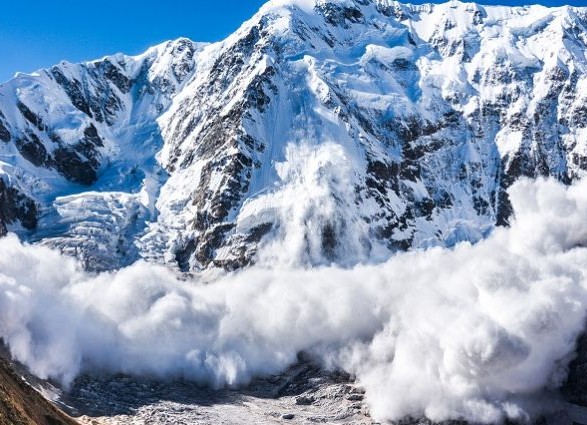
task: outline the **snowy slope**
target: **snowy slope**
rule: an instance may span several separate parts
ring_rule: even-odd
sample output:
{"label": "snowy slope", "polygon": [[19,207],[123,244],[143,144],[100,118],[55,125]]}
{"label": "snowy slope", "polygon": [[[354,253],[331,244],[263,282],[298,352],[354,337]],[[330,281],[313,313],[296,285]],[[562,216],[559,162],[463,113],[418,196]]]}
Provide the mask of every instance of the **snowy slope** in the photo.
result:
{"label": "snowy slope", "polygon": [[258,262],[310,265],[336,263],[347,265],[386,258],[392,251],[480,240],[498,224],[507,224],[511,211],[505,191],[519,176],[552,176],[565,183],[582,176],[587,168],[587,77],[587,8],[486,7],[470,3],[412,6],[386,0],[272,0],[228,39],[208,46],[180,39],[153,48],[136,58],[119,55],[80,65],[61,64],[31,76],[20,75],[0,88],[0,168],[5,189],[0,185],[0,199],[6,199],[0,220],[29,240],[53,246],[84,259],[89,268],[111,269],[144,258],[191,270],[217,266],[231,269]]}
{"label": "snowy slope", "polygon": [[115,268],[139,257],[133,242],[136,235],[155,214],[154,203],[158,189],[167,176],[155,158],[163,145],[156,119],[169,105],[173,96],[178,93],[189,76],[194,72],[196,64],[194,58],[205,45],[181,39],[154,47],[138,57],[118,55],[79,65],[63,63],[30,76],[20,75],[0,88],[0,103],[2,126],[8,136],[0,146],[0,171],[3,181],[22,198],[33,202],[37,214],[25,221],[19,213],[4,217],[10,230],[16,230],[28,239],[56,246],[83,259],[90,268]]}

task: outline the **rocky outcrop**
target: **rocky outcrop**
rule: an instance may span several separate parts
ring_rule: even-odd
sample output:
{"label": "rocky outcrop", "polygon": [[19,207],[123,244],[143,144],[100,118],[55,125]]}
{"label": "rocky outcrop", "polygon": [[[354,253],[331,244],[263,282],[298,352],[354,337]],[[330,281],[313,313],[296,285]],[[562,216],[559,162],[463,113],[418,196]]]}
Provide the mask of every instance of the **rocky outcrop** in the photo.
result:
{"label": "rocky outcrop", "polygon": [[7,185],[4,180],[0,176],[0,235],[6,234],[6,226],[17,222],[24,228],[31,231],[35,229],[37,225],[38,213],[36,203],[31,199],[16,189]]}
{"label": "rocky outcrop", "polygon": [[31,387],[19,376],[14,372],[9,362],[0,356],[0,425],[74,425],[78,423],[60,411],[49,402],[39,393]]}

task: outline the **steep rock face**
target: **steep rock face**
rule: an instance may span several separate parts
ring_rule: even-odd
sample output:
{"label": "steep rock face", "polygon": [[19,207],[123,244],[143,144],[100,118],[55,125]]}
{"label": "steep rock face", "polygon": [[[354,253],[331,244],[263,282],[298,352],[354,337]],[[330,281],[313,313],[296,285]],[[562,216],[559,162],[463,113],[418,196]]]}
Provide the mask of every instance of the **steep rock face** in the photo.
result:
{"label": "steep rock face", "polygon": [[35,390],[31,387],[27,385],[25,381],[13,371],[11,365],[4,358],[0,357],[0,425],[74,425],[78,423],[60,411],[46,400]]}
{"label": "steep rock face", "polygon": [[6,226],[17,221],[26,229],[32,230],[36,228],[37,224],[37,207],[34,201],[21,193],[17,189],[6,184],[0,177],[0,235],[6,235]]}
{"label": "steep rock face", "polygon": [[[36,231],[20,230],[23,236],[54,246],[83,259],[89,268],[116,268],[138,258],[170,263],[185,271],[211,267],[238,268],[255,261],[318,264],[337,262],[345,265],[384,257],[397,250],[479,240],[496,225],[507,224],[511,212],[505,189],[521,176],[551,176],[565,183],[582,176],[587,166],[587,113],[585,109],[587,10],[582,8],[490,7],[454,2],[438,5],[410,6],[387,0],[272,0],[236,32],[221,43],[202,45],[181,39],[158,46],[135,58],[119,55],[80,65],[61,64],[32,76],[19,75],[0,89],[0,168],[14,189],[38,206]],[[23,219],[16,214],[6,224]]]}
{"label": "steep rock face", "polygon": [[[249,22],[219,47],[212,66],[194,79],[162,119],[164,139],[171,144],[161,157],[185,171],[171,173],[169,193],[164,186],[162,194],[192,209],[186,220],[166,227],[180,229],[174,250],[180,266],[187,269],[213,263],[229,267],[245,265],[255,253],[255,240],[267,233],[263,242],[280,240],[290,259],[304,263],[355,262],[392,250],[478,240],[496,224],[506,224],[511,213],[505,190],[519,176],[552,176],[566,183],[584,173],[584,132],[576,111],[581,103],[577,85],[583,84],[585,10],[568,8],[496,8],[456,3],[434,6],[408,6],[386,1],[297,2],[270,2]],[[179,181],[193,171],[199,184],[181,193]],[[302,236],[291,242],[292,224]],[[292,205],[286,196],[298,197],[299,206]],[[159,223],[168,222],[164,214]]]}

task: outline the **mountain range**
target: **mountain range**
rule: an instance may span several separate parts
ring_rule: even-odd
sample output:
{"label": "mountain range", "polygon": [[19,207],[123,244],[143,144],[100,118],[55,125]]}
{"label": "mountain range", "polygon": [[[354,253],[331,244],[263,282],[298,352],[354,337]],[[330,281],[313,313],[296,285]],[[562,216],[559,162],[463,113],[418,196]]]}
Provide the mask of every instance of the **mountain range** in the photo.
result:
{"label": "mountain range", "polygon": [[566,184],[584,175],[587,165],[587,8],[493,7],[455,1],[436,5],[406,5],[389,0],[272,0],[228,38],[213,44],[196,43],[184,38],[157,45],[138,56],[115,55],[82,64],[61,63],[30,75],[20,74],[0,87],[0,233],[15,232],[26,241],[54,247],[79,258],[89,270],[113,270],[141,259],[167,264],[183,272],[217,267],[233,270],[255,262],[277,262],[305,266],[336,263],[345,266],[386,258],[393,252],[479,240],[512,218],[506,189],[520,177],[552,177]]}
{"label": "mountain range", "polygon": [[[508,236],[495,230],[515,222],[508,189],[519,180],[548,178],[569,186],[587,174],[587,7],[487,6],[456,1],[441,4],[409,5],[390,0],[271,0],[233,34],[217,43],[199,43],[183,38],[162,43],[137,56],[118,54],[79,64],[65,62],[0,84],[0,237],[12,231],[24,242],[50,247],[75,258],[90,272],[117,270],[140,261],[165,265],[181,276],[174,282],[161,269],[139,264],[124,275],[84,273],[69,261],[59,283],[45,285],[36,270],[47,251],[34,251],[19,266],[0,275],[0,301],[14,309],[31,304],[26,313],[0,328],[3,337],[18,342],[14,357],[26,364],[29,343],[36,358],[48,340],[62,333],[90,346],[58,345],[53,354],[67,346],[82,365],[72,376],[102,361],[116,373],[144,358],[148,366],[155,326],[169,325],[168,351],[153,351],[153,362],[160,367],[176,343],[178,369],[201,371],[188,362],[199,358],[206,372],[227,337],[230,356],[251,343],[253,365],[277,360],[276,351],[288,353],[279,326],[294,320],[300,336],[321,319],[327,340],[362,348],[379,368],[358,377],[322,369],[306,358],[305,349],[326,350],[299,339],[298,365],[281,359],[290,368],[268,378],[261,366],[237,384],[251,382],[246,404],[229,387],[222,393],[253,421],[291,420],[291,403],[311,417],[332,421],[372,421],[362,399],[385,394],[357,386],[367,376],[367,384],[394,368],[395,356],[409,366],[414,347],[430,349],[430,368],[404,379],[413,396],[463,392],[466,407],[499,405],[499,417],[518,418],[508,397],[519,401],[535,387],[553,389],[570,419],[580,423],[587,414],[584,372],[587,362],[587,337],[577,337],[576,322],[584,321],[581,250],[585,233],[576,226],[581,196],[545,183],[537,189],[522,184],[509,193],[517,208],[525,199],[560,200],[555,212],[535,203],[546,218],[535,221],[554,225],[511,249]],[[142,394],[140,377],[80,377],[61,394],[72,414],[133,415],[131,404],[149,419],[170,408],[187,422],[204,412],[210,423],[235,421],[234,412],[203,388],[202,407],[193,402],[194,387],[184,383],[154,384],[158,396]],[[240,270],[254,264],[271,267],[276,277],[253,273],[244,277],[264,288],[285,313],[266,340],[249,330],[260,324],[247,316],[250,301],[222,304],[222,296],[207,298],[203,284],[176,291],[192,273]],[[0,423],[72,423],[18,379],[11,362],[0,360]],[[88,300],[82,287],[127,282],[120,306],[135,302],[160,321],[141,323],[137,315],[126,328],[111,317],[118,293],[96,289]],[[342,292],[329,303],[312,302],[306,311],[288,308],[327,280],[328,272],[349,281],[350,292]],[[479,242],[497,233],[488,243],[420,257],[409,255],[376,270],[396,253]],[[505,251],[479,272],[478,282],[468,283],[469,269],[443,272],[471,258],[472,267],[483,263],[494,246]],[[135,326],[139,337],[118,368],[112,341],[132,343]],[[349,318],[349,305],[375,320],[364,332]],[[356,274],[370,275],[372,294],[361,298]],[[286,282],[312,281],[288,302]],[[542,384],[543,363],[554,369],[552,388]],[[160,299],[181,300],[164,310],[172,320],[153,307]],[[458,317],[456,331],[428,323]],[[498,301],[504,299],[525,312],[504,314]],[[552,358],[531,364],[563,339]],[[424,307],[440,311],[411,315],[422,298]],[[24,254],[27,248],[8,236],[8,244]],[[250,359],[243,354],[237,365],[248,373]],[[514,235],[530,235],[529,223],[522,223]],[[222,274],[237,290],[240,275]],[[571,214],[567,228],[551,217]],[[432,412],[443,419],[455,413],[448,408]],[[509,377],[526,376],[529,390]],[[75,327],[63,326],[69,316],[81,320]],[[382,296],[387,301],[376,310],[370,305]],[[288,279],[279,267],[298,271]],[[41,304],[46,300],[56,300],[52,311]],[[240,325],[232,335],[227,318]],[[504,391],[493,374],[508,381]],[[463,335],[475,325],[480,335]],[[61,308],[74,313],[50,315]],[[325,336],[307,332],[320,343]],[[47,280],[60,274],[56,265]],[[534,220],[525,209],[521,219]]]}

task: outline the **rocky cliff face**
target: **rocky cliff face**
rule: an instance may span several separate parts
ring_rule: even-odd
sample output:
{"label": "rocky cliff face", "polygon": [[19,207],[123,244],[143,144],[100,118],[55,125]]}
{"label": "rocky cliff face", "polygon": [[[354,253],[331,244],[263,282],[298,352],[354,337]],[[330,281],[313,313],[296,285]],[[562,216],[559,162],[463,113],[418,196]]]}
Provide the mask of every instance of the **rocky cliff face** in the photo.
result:
{"label": "rocky cliff face", "polygon": [[137,57],[118,55],[79,65],[64,63],[32,75],[20,75],[0,87],[0,232],[7,228],[34,242],[55,246],[82,259],[90,269],[107,269],[122,266],[140,258],[172,264],[184,271],[210,267],[239,268],[253,261],[278,261],[296,264],[352,263],[386,257],[391,251],[479,240],[497,225],[506,225],[511,213],[505,189],[521,176],[551,176],[565,183],[582,176],[587,168],[587,123],[586,94],[587,8],[490,7],[454,2],[438,5],[410,6],[387,0],[272,0],[228,39],[208,46],[181,39],[157,46]]}
{"label": "rocky cliff face", "polygon": [[60,411],[49,402],[43,398],[43,396],[31,387],[18,375],[13,371],[10,363],[0,356],[0,425],[74,425],[78,423]]}

